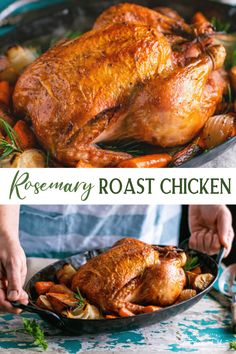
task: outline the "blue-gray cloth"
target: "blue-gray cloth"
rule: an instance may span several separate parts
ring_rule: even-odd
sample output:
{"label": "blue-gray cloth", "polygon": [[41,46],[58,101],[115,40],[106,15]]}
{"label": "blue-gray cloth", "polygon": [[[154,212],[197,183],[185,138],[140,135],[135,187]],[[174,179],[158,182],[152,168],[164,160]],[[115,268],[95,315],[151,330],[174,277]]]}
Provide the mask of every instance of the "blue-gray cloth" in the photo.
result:
{"label": "blue-gray cloth", "polygon": [[58,258],[63,258],[87,249],[106,247],[110,246],[122,237],[134,237],[153,244],[162,244],[177,245],[181,210],[180,206],[174,206],[120,205],[42,205],[32,206],[22,206],[20,214],[20,239],[27,256]]}

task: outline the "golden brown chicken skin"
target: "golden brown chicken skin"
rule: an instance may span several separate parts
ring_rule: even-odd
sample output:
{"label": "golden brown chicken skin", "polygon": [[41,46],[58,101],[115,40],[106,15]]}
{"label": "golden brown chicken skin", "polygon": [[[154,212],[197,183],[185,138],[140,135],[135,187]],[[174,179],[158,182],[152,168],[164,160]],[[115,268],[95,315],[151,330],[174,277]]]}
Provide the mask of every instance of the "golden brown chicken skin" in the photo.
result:
{"label": "golden brown chicken skin", "polygon": [[139,5],[128,3],[121,3],[113,6],[104,11],[96,20],[93,28],[96,29],[108,26],[108,25],[116,23],[128,23],[139,24],[150,26],[154,28],[159,32],[167,34],[174,33],[182,33],[186,35],[191,35],[192,31],[191,27],[185,23],[183,19],[175,13],[174,19],[173,17],[173,13],[170,9],[164,8],[157,9],[153,10]]}
{"label": "golden brown chicken skin", "polygon": [[120,308],[125,308],[134,313],[141,313],[145,311],[144,305],[152,305],[165,306],[173,304],[179,296],[185,285],[185,274],[182,268],[186,261],[186,257],[184,253],[178,253],[173,249],[168,247],[160,252],[153,247],[136,239],[124,238],[107,251],[98,256],[93,258],[79,268],[72,281],[72,290],[79,288],[85,297],[90,301],[101,308],[105,312],[112,312],[119,313]]}
{"label": "golden brown chicken skin", "polygon": [[[13,100],[16,113],[30,118],[39,141],[59,162],[73,166],[79,162],[97,167],[112,167],[129,158],[129,154],[98,149],[96,143],[127,139],[142,141],[164,147],[170,147],[187,143],[196,136],[210,116],[214,114],[217,105],[222,99],[224,82],[218,70],[222,67],[225,57],[224,47],[215,45],[205,37],[199,41],[192,40],[193,32],[182,20],[166,10],[155,11],[132,4],[121,4],[107,10],[98,18],[92,31],[86,33],[79,38],[60,43],[44,54],[29,66],[18,80],[14,91]],[[178,33],[181,27],[182,31],[181,37]],[[174,50],[178,43],[178,51]]]}
{"label": "golden brown chicken skin", "polygon": [[60,161],[71,164],[79,160],[86,160],[92,163],[103,166],[116,164],[123,159],[127,158],[126,154],[99,151],[92,146],[93,141],[109,126],[119,119],[119,112],[127,109],[131,99],[147,80],[157,74],[161,77],[167,74],[171,67],[171,58],[170,47],[165,37],[154,29],[145,26],[125,25],[116,24],[97,31],[88,32],[79,38],[72,41],[67,41],[54,47],[29,66],[17,82],[13,97],[16,113],[27,115],[31,119],[37,136],[42,144]]}

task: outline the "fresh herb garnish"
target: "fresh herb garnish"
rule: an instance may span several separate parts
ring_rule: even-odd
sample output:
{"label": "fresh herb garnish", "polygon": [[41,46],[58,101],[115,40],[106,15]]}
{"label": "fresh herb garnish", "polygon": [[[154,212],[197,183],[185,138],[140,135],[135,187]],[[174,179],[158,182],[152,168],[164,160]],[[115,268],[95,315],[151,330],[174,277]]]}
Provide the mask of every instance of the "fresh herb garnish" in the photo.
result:
{"label": "fresh herb garnish", "polygon": [[222,103],[224,106],[225,107],[223,112],[221,113],[224,114],[228,113],[231,109],[231,107],[233,103],[233,95],[232,91],[231,86],[229,83],[227,86],[227,94],[224,95],[222,101]]}
{"label": "fresh herb garnish", "polygon": [[199,266],[199,260],[197,256],[191,257],[190,255],[187,259],[186,263],[184,267],[185,272],[186,271],[190,271],[198,266]]}
{"label": "fresh herb garnish", "polygon": [[236,341],[233,341],[229,342],[229,349],[234,350],[236,350]]}
{"label": "fresh herb garnish", "polygon": [[49,167],[50,157],[50,152],[48,151],[47,150],[45,162],[46,167]]}
{"label": "fresh herb garnish", "polygon": [[64,36],[69,39],[74,39],[81,36],[83,34],[79,31],[70,31],[66,32]]}
{"label": "fresh herb garnish", "polygon": [[215,29],[215,31],[219,32],[223,32],[227,33],[229,30],[231,26],[232,25],[228,22],[224,22],[220,20],[215,17],[214,16],[211,20],[211,22]]}
{"label": "fresh herb garnish", "polygon": [[106,143],[100,143],[97,145],[103,149],[107,149],[118,152],[122,152],[121,151],[129,154],[133,156],[141,156],[146,154],[145,152],[145,148],[143,143],[134,141],[114,141],[116,142]]}
{"label": "fresh herb garnish", "polygon": [[48,345],[45,339],[44,332],[36,321],[37,320],[33,320],[23,319],[23,323],[25,332],[32,336],[34,340],[33,345],[41,347],[44,351],[45,350],[48,348]]}
{"label": "fresh herb garnish", "polygon": [[81,294],[79,288],[77,288],[77,291],[74,296],[78,301],[78,303],[77,301],[78,306],[83,307],[85,304],[85,300]]}
{"label": "fresh herb garnish", "polygon": [[236,66],[236,47],[233,51],[232,58],[232,66]]}
{"label": "fresh herb garnish", "polygon": [[30,335],[33,339],[33,341],[32,345],[42,348],[43,350],[47,350],[48,346],[48,345],[45,339],[44,332],[36,321],[37,320],[31,320],[23,318],[23,328],[12,330],[2,332],[3,334],[14,333],[21,333]]}
{"label": "fresh herb garnish", "polygon": [[19,145],[17,135],[16,133],[10,125],[4,119],[0,117],[0,124],[4,130],[6,134],[6,135],[10,141],[8,141],[5,139],[1,138],[0,141],[0,147],[1,153],[0,160],[3,160],[14,152],[22,152],[22,150]]}

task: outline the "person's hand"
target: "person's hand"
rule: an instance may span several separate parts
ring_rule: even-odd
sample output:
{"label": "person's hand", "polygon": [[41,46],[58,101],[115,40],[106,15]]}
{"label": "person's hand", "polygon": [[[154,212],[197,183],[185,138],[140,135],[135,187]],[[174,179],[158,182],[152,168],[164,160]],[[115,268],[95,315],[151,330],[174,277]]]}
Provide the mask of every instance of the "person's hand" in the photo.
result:
{"label": "person's hand", "polygon": [[24,304],[28,304],[28,296],[23,289],[24,284],[27,270],[26,263],[26,258],[23,250],[18,240],[14,239],[14,240],[9,239],[0,235],[0,312],[20,313],[22,311],[14,308],[9,301],[18,301]]}
{"label": "person's hand", "polygon": [[234,232],[232,226],[232,218],[231,214],[229,210],[226,206],[222,205],[193,205],[189,207],[189,225],[191,236],[190,235],[189,246],[192,248],[204,253],[211,255],[216,254],[219,250],[222,244],[226,249],[224,257],[226,257],[229,253],[231,249],[234,236]]}

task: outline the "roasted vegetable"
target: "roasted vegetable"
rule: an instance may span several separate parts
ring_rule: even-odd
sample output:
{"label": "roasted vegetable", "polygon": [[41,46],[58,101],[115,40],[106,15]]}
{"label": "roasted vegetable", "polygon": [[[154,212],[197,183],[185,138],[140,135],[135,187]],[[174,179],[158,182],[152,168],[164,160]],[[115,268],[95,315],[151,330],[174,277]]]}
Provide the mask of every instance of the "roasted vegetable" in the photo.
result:
{"label": "roasted vegetable", "polygon": [[73,295],[74,294],[72,290],[71,290],[64,284],[53,284],[50,288],[48,292],[63,294],[69,294]]}
{"label": "roasted vegetable", "polygon": [[92,165],[92,164],[84,162],[85,161],[81,160],[77,162],[76,167],[77,168],[91,168],[96,167]]}
{"label": "roasted vegetable", "polygon": [[134,313],[128,310],[127,308],[123,307],[124,308],[120,308],[119,312],[119,316],[122,317],[127,317],[134,316]]}
{"label": "roasted vegetable", "polygon": [[39,281],[41,282],[36,282],[35,284],[35,288],[38,295],[43,295],[47,293],[52,286],[53,284],[54,286],[54,282],[48,281]]}
{"label": "roasted vegetable", "polygon": [[150,306],[145,306],[143,310],[143,313],[146,313],[158,311],[163,308],[158,306],[148,305]]}
{"label": "roasted vegetable", "polygon": [[198,291],[202,291],[208,287],[214,278],[214,276],[213,275],[209,273],[204,273],[206,274],[198,274],[193,283],[193,288]]}
{"label": "roasted vegetable", "polygon": [[76,274],[76,271],[74,267],[70,264],[65,264],[63,267],[56,272],[56,276],[59,282],[59,283],[64,284],[69,287],[70,287],[71,281],[74,274]]}
{"label": "roasted vegetable", "polygon": [[8,50],[5,54],[5,56],[0,58],[0,80],[5,80],[11,83],[15,83],[15,82],[24,69],[38,57],[38,55],[37,51],[33,48],[22,47],[22,46],[17,45],[8,49]]}
{"label": "roasted vegetable", "polygon": [[236,135],[236,114],[234,113],[227,113],[229,114],[224,114],[216,116],[213,116],[209,118],[204,127],[202,133],[202,137],[204,141],[205,145],[205,147],[209,149],[219,145],[221,144],[228,139]]}
{"label": "roasted vegetable", "polygon": [[165,167],[171,162],[172,158],[169,154],[163,154],[158,154],[148,155],[137,157],[123,161],[119,163],[118,167],[127,168],[158,168]]}
{"label": "roasted vegetable", "polygon": [[197,274],[191,271],[187,271],[186,273],[187,281],[189,287],[193,287],[193,282],[194,284],[195,279],[197,276]]}
{"label": "roasted vegetable", "polygon": [[200,266],[198,266],[194,268],[191,270],[192,273],[197,274],[197,275],[202,273],[202,270]]}
{"label": "roasted vegetable", "polygon": [[31,149],[35,147],[36,145],[36,138],[33,132],[24,120],[18,120],[14,126],[13,128],[16,133],[18,141],[22,150]]}
{"label": "roasted vegetable", "polygon": [[176,303],[179,303],[187,300],[195,296],[196,296],[197,293],[196,290],[192,289],[186,289],[182,290],[182,291],[179,297],[180,298],[178,298]]}
{"label": "roasted vegetable", "polygon": [[51,292],[46,294],[47,298],[51,304],[53,308],[56,312],[60,313],[68,307],[75,308],[77,305],[77,301],[75,297],[74,296],[70,294],[66,294],[52,293]]}
{"label": "roasted vegetable", "polygon": [[22,153],[17,152],[15,153],[10,154],[9,156],[4,159],[0,161],[0,167],[17,168],[41,168],[45,167],[45,156],[42,151],[35,149],[29,149],[31,150],[26,150]]}
{"label": "roasted vegetable", "polygon": [[184,148],[176,153],[173,157],[173,159],[171,165],[177,167],[190,160],[194,157],[198,155],[203,152],[203,145],[200,137],[197,137],[189,144]]}
{"label": "roasted vegetable", "polygon": [[6,81],[0,81],[0,103],[2,103],[6,105],[7,106],[9,106],[11,93],[10,86],[8,82]]}
{"label": "roasted vegetable", "polygon": [[235,93],[236,93],[236,65],[232,67],[229,72],[231,85]]}
{"label": "roasted vegetable", "polygon": [[197,256],[191,257],[193,256],[188,256],[187,259],[186,263],[184,267],[184,269],[187,273],[187,271],[192,271],[194,268],[199,267],[199,260]]}
{"label": "roasted vegetable", "polygon": [[46,295],[41,295],[37,298],[36,305],[39,306],[41,308],[48,310],[53,311],[53,308]]}
{"label": "roasted vegetable", "polygon": [[69,318],[78,319],[99,319],[103,318],[103,317],[97,307],[93,305],[86,303],[84,307],[80,307],[80,306],[71,311],[70,310],[66,311],[63,312],[64,315]]}
{"label": "roasted vegetable", "polygon": [[[0,102],[0,118],[6,122],[6,123],[12,127],[15,123],[15,121],[13,117],[10,113],[7,106],[5,104],[1,104]],[[5,137],[5,135],[6,133],[4,128],[1,123],[0,126],[0,130]]]}

